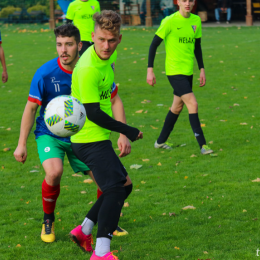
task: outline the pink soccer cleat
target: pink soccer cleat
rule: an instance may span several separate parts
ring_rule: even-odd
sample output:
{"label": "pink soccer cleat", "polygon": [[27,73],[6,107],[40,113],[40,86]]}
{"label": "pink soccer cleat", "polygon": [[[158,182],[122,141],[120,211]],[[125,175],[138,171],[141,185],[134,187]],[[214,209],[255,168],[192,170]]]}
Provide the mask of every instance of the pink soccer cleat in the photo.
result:
{"label": "pink soccer cleat", "polygon": [[102,257],[96,256],[95,251],[93,251],[93,253],[90,259],[91,260],[119,260],[117,256],[113,255],[113,252],[117,252],[119,251],[114,251],[110,252],[103,256]]}
{"label": "pink soccer cleat", "polygon": [[69,234],[73,242],[77,244],[84,252],[93,252],[93,250],[91,244],[93,244],[93,241],[92,234],[88,235],[86,235],[83,233],[81,229],[83,227],[80,225],[78,226],[69,233],[71,234]]}

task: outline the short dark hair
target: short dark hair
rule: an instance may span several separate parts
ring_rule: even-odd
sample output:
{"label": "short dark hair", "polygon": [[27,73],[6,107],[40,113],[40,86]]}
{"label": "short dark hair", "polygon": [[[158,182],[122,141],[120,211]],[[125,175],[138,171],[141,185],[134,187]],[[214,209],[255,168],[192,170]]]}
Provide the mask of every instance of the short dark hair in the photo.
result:
{"label": "short dark hair", "polygon": [[121,19],[120,15],[117,13],[111,10],[104,10],[99,14],[100,13],[95,13],[93,17],[93,19],[95,22],[95,27],[99,26],[102,30],[104,29],[112,32],[113,33],[119,32],[120,34]]}
{"label": "short dark hair", "polygon": [[54,33],[56,37],[56,38],[60,36],[63,37],[74,37],[77,44],[80,42],[80,33],[77,27],[72,24],[64,24],[66,25],[62,25],[54,29]]}

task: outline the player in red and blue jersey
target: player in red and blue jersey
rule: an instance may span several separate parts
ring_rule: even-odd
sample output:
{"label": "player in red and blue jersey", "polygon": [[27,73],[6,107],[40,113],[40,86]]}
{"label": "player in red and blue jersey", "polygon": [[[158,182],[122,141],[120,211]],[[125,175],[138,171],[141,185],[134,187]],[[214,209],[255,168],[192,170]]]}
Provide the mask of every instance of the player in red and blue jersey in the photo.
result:
{"label": "player in red and blue jersey", "polygon": [[7,70],[5,60],[4,49],[3,51],[2,45],[1,30],[0,32],[0,60],[3,68],[2,77],[2,82],[5,83],[7,82],[8,78]]}
{"label": "player in red and blue jersey", "polygon": [[[44,110],[50,100],[60,95],[70,95],[71,91],[71,82],[72,72],[79,58],[79,51],[82,45],[80,41],[80,35],[78,29],[73,24],[63,25],[55,29],[57,51],[60,56],[46,63],[37,70],[33,78],[30,89],[28,100],[23,114],[18,145],[14,153],[16,160],[23,163],[27,160],[27,150],[26,145],[28,136],[34,124],[36,112],[39,106],[41,106],[40,115],[36,120],[36,127],[35,134],[40,160],[45,171],[45,178],[42,184],[42,199],[44,215],[44,221],[42,227],[41,239],[45,242],[51,242],[55,241],[54,226],[54,222],[55,218],[54,213],[56,202],[60,192],[60,182],[63,171],[63,160],[66,153],[74,172],[80,172],[88,173],[93,179],[93,176],[88,167],[76,158],[71,148],[70,139],[57,136],[50,132],[47,128],[44,121]],[[112,103],[122,102],[117,94],[117,87],[114,83],[111,88],[113,92],[110,96],[113,97]],[[84,250],[88,251],[88,248],[84,247]],[[127,149],[126,144],[123,149]]]}

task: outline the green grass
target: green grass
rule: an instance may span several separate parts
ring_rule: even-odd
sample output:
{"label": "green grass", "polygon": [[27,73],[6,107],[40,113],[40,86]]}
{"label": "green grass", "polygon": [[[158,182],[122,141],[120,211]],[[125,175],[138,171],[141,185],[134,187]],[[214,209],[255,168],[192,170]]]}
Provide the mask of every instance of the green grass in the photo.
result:
{"label": "green grass", "polygon": [[[133,192],[127,200],[131,206],[123,209],[123,216],[120,220],[120,225],[130,232],[127,237],[113,237],[112,250],[119,250],[117,254],[120,260],[144,259],[149,260],[161,260],[183,259],[192,260],[203,259],[228,260],[257,259],[256,250],[260,247],[259,226],[259,183],[250,181],[260,177],[259,154],[259,85],[260,81],[259,70],[259,27],[235,27],[219,28],[203,28],[202,45],[208,85],[200,89],[198,80],[199,74],[196,63],[194,69],[194,92],[198,101],[200,118],[207,141],[213,143],[209,145],[217,153],[218,157],[202,156],[189,124],[187,108],[184,109],[169,140],[176,147],[171,151],[154,150],[153,145],[163,124],[164,119],[172,101],[172,90],[164,73],[164,65],[165,53],[163,44],[159,47],[155,62],[156,86],[151,88],[146,82],[146,73],[148,49],[154,34],[155,29],[122,29],[123,39],[118,48],[118,59],[116,68],[115,81],[119,84],[119,94],[124,103],[128,123],[144,131],[144,139],[132,144],[132,153],[122,160],[134,184]],[[76,225],[80,224],[90,207],[89,202],[96,200],[96,186],[83,183],[84,177],[72,177],[73,172],[65,159],[64,174],[61,183],[61,194],[57,202],[56,215],[56,242],[51,244],[41,243],[40,236],[42,218],[41,185],[44,175],[38,156],[34,134],[30,135],[28,141],[28,159],[24,165],[17,163],[12,155],[17,145],[21,118],[27,99],[31,80],[37,68],[56,56],[55,39],[52,32],[40,32],[41,28],[46,29],[46,25],[17,26],[1,27],[2,36],[9,76],[9,82],[5,84],[0,83],[0,137],[0,181],[1,185],[0,214],[0,259],[88,259],[89,255],[84,254],[69,240],[68,233]],[[130,170],[131,164],[143,164],[139,170]],[[188,205],[194,205],[195,210],[181,210]],[[116,149],[117,133],[111,136]],[[18,32],[26,27],[27,32]],[[6,152],[2,150],[7,147],[11,150]],[[134,112],[138,110],[144,111],[140,114]],[[140,103],[149,99],[150,103]],[[31,170],[40,170],[32,174]],[[81,194],[84,189],[87,193]]]}

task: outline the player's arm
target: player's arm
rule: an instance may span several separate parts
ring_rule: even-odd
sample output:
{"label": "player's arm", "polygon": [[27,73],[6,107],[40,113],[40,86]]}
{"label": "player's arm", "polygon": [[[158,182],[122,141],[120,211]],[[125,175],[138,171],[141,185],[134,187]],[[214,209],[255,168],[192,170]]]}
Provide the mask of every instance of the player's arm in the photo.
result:
{"label": "player's arm", "polygon": [[24,163],[26,161],[27,155],[27,150],[26,146],[28,137],[31,130],[33,126],[35,119],[36,112],[39,105],[36,103],[29,101],[28,100],[24,110],[21,123],[20,134],[19,138],[18,145],[14,153],[14,156],[17,161],[20,162]]}
{"label": "player's arm", "polygon": [[0,45],[0,60],[3,68],[2,77],[2,82],[5,83],[6,83],[8,79],[8,75],[6,65],[4,51],[1,44]]}
{"label": "player's arm", "polygon": [[196,40],[195,38],[195,47],[194,52],[198,65],[200,72],[200,87],[203,87],[206,83],[206,79],[204,66],[202,53],[201,42],[201,38],[197,38]]}
{"label": "player's arm", "polygon": [[161,43],[164,40],[157,35],[155,35],[149,49],[148,65],[147,74],[147,83],[152,86],[154,86],[155,83],[156,85],[156,79],[153,71],[154,61],[156,53],[156,51],[158,47]]}
{"label": "player's arm", "polygon": [[[111,100],[112,106],[112,110],[115,120],[119,121],[125,124],[126,124],[126,120],[125,113],[122,101],[117,93]],[[120,152],[119,157],[123,157],[131,153],[131,145],[127,137],[124,135],[120,133],[120,135],[118,141],[117,140],[118,147],[121,153]]]}

